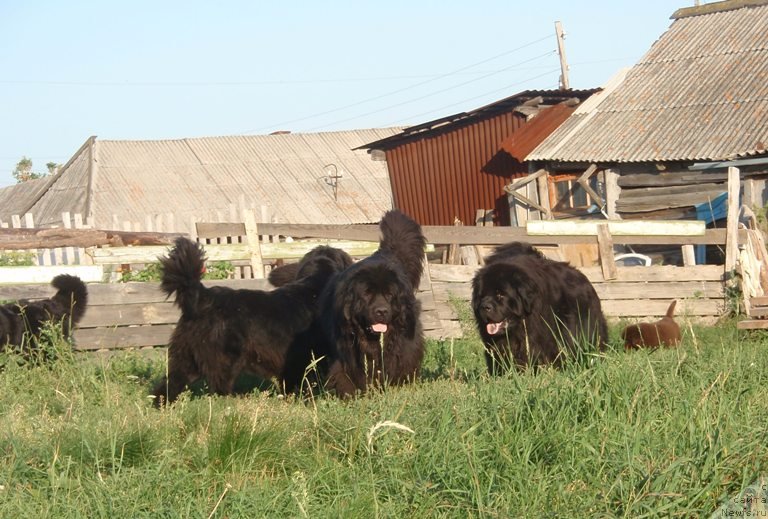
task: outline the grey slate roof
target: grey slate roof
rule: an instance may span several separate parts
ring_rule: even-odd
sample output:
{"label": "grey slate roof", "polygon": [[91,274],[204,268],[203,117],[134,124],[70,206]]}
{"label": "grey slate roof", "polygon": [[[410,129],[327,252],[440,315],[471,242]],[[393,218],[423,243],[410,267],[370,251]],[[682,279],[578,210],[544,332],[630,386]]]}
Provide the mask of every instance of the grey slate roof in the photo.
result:
{"label": "grey slate roof", "polygon": [[[143,222],[158,215],[173,214],[176,232],[189,232],[192,220],[217,221],[216,212],[228,222],[232,207],[267,207],[271,220],[283,223],[375,223],[392,205],[391,188],[385,161],[374,161],[364,150],[352,151],[367,142],[388,137],[399,132],[401,127],[320,133],[192,138],[176,140],[137,141],[89,139],[56,176],[32,195],[19,197],[11,212],[0,205],[0,219],[6,221],[13,212],[32,212],[38,227],[60,224],[62,210],[90,216],[96,228],[112,229],[116,222]],[[343,173],[335,199],[324,167],[332,163]],[[14,186],[0,190],[0,203],[8,190],[32,190],[30,186]]]}
{"label": "grey slate roof", "polygon": [[677,11],[670,27],[612,91],[595,94],[601,102],[591,104],[592,112],[588,113],[581,107],[560,127],[527,156],[526,160],[550,160],[582,162],[618,162],[720,160],[764,154],[768,145],[768,0],[729,0]]}

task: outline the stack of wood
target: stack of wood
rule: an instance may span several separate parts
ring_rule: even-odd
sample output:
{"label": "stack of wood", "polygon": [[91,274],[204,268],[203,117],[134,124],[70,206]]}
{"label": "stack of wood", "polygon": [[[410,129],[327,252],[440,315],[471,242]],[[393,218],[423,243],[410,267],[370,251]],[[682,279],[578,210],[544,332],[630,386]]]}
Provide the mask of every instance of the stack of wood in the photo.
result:
{"label": "stack of wood", "polygon": [[739,255],[738,269],[741,279],[740,283],[745,311],[749,318],[738,323],[737,328],[742,329],[768,329],[768,254],[762,232],[758,229],[752,228],[747,230],[748,239],[744,247],[740,250]]}

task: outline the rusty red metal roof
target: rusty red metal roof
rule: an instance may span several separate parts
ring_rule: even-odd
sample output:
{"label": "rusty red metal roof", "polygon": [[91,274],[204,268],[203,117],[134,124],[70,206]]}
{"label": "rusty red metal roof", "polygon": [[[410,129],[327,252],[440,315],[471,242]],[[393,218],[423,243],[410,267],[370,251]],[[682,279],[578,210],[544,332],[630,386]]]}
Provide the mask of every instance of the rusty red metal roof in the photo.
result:
{"label": "rusty red metal roof", "polygon": [[371,149],[388,150],[405,143],[452,131],[463,126],[467,126],[483,120],[487,120],[511,111],[529,101],[541,97],[543,101],[539,104],[552,105],[576,98],[583,101],[599,89],[576,90],[527,90],[467,112],[462,112],[406,128],[401,132],[390,137],[371,142],[360,147],[364,149]]}
{"label": "rusty red metal roof", "polygon": [[501,148],[521,163],[530,152],[565,121],[576,109],[577,104],[562,102],[556,105],[543,109],[531,120],[527,122],[517,131],[511,134],[502,141]]}

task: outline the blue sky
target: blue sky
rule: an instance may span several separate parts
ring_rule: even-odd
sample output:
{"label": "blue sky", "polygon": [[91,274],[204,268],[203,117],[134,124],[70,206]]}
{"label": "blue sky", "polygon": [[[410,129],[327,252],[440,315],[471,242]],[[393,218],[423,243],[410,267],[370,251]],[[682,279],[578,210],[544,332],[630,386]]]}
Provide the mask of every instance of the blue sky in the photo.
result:
{"label": "blue sky", "polygon": [[29,1],[0,0],[0,187],[14,183],[11,172],[22,155],[33,159],[34,171],[45,171],[46,162],[65,163],[91,134],[103,139],[158,139],[264,133],[282,129],[299,132],[413,125],[481,106],[524,90],[558,88],[559,63],[556,51],[555,20],[563,23],[571,88],[597,88],[621,68],[633,65],[671,24],[670,15],[678,8],[693,5],[694,0],[594,1],[553,0],[535,3],[511,0],[354,2],[198,1]]}

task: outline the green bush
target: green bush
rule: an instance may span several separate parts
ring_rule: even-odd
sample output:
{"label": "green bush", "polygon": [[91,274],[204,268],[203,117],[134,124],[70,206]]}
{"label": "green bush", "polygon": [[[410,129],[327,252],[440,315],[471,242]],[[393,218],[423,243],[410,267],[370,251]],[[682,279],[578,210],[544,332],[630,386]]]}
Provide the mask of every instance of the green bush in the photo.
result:
{"label": "green bush", "polygon": [[34,254],[30,252],[22,252],[12,251],[0,254],[0,266],[34,266]]}
{"label": "green bush", "polygon": [[[162,269],[159,262],[147,264],[142,270],[130,270],[121,272],[120,282],[145,282],[160,281],[162,277]],[[212,262],[206,266],[206,271],[202,278],[208,280],[225,279],[229,279],[234,272],[234,265],[230,262]]]}

